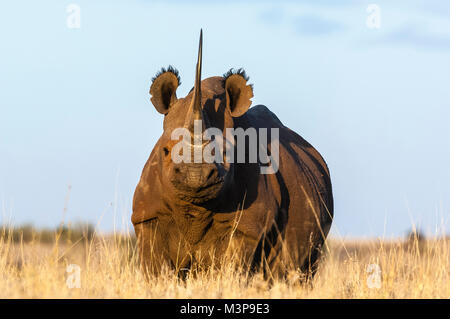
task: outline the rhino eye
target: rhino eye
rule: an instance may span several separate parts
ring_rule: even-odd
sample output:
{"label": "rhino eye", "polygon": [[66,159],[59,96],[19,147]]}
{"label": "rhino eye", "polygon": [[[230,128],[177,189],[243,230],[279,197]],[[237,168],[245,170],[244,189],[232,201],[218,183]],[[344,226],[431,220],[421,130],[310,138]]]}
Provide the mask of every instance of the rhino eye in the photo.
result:
{"label": "rhino eye", "polygon": [[164,147],[163,150],[165,156],[166,156],[170,153],[169,152],[168,148]]}

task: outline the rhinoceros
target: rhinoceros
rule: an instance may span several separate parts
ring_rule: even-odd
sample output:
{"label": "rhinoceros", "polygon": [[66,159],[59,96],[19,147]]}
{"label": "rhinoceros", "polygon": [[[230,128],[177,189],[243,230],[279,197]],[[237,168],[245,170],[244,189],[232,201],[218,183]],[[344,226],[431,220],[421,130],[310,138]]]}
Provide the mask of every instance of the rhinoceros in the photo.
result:
{"label": "rhinoceros", "polygon": [[[284,276],[290,268],[298,270],[310,277],[316,272],[321,250],[332,223],[333,213],[333,200],[329,169],[319,152],[300,136],[285,126],[264,104],[250,107],[253,90],[243,69],[232,69],[224,75],[201,79],[202,54],[202,34],[201,30],[194,87],[185,98],[177,98],[176,91],[181,82],[178,72],[173,66],[162,70],[153,78],[150,89],[151,101],[158,112],[164,115],[163,132],[153,149],[144,167],[134,195],[132,221],[138,241],[139,255],[147,274],[159,274],[163,266],[172,268],[180,274],[196,267],[209,267],[220,264],[228,253],[236,256],[244,270],[251,272],[262,270],[271,276]],[[222,131],[232,129],[246,132],[250,129],[257,131],[264,131],[270,143],[266,145],[267,156],[252,157],[251,151],[257,150],[264,142],[260,135],[256,141],[245,135],[243,161],[237,161],[238,152],[222,161],[174,161],[174,152],[180,152],[180,140],[173,137],[174,131],[180,128],[189,131],[187,148],[204,150],[212,141],[201,134],[208,128],[216,128]],[[221,145],[227,150],[237,148],[236,135],[235,140]],[[201,123],[200,135],[195,132],[195,123]],[[191,141],[200,138],[201,143],[197,145]],[[277,148],[277,157],[273,156],[275,144]],[[263,172],[269,165],[273,169]]]}

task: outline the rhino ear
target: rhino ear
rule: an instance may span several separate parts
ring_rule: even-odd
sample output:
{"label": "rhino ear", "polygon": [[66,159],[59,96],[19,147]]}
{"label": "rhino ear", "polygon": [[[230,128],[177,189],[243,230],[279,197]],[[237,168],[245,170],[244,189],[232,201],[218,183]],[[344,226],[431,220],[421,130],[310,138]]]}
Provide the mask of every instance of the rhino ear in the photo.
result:
{"label": "rhino ear", "polygon": [[176,91],[180,83],[180,79],[177,70],[170,66],[166,69],[162,68],[152,80],[152,84],[150,88],[151,101],[158,112],[162,114],[167,114],[171,105],[177,101]]}
{"label": "rhino ear", "polygon": [[252,85],[248,85],[247,82],[249,78],[246,75],[244,69],[239,69],[235,71],[232,69],[223,76],[224,78],[223,82],[226,94],[226,104],[230,111],[233,117],[238,117],[243,115],[248,109],[252,103],[251,99],[253,96],[253,89]]}

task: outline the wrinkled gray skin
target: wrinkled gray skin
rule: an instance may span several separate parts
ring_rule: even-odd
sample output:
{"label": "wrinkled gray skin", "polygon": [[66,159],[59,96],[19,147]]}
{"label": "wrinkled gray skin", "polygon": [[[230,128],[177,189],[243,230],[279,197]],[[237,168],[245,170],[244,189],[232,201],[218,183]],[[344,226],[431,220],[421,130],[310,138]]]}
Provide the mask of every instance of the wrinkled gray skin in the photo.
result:
{"label": "wrinkled gray skin", "polygon": [[[176,92],[179,82],[174,71],[162,72],[154,81],[150,91],[155,108],[164,115],[164,131],[154,148],[144,168],[134,196],[132,220],[138,240],[141,260],[148,274],[158,274],[164,264],[178,271],[198,266],[204,267],[220,264],[221,258],[231,246],[233,252],[238,253],[242,266],[249,270],[262,269],[271,276],[284,276],[288,267],[298,267],[309,276],[314,275],[321,247],[331,226],[333,210],[333,202],[330,175],[326,164],[320,154],[300,136],[282,124],[266,106],[258,105],[249,109],[253,90],[242,73],[229,74],[225,77],[212,77],[201,81],[201,42],[194,89],[184,98],[176,98]],[[193,119],[202,119],[203,128],[216,127],[221,129],[242,127],[267,128],[279,128],[279,169],[276,174],[260,175],[260,163],[226,163],[175,164],[171,159],[171,150],[178,141],[171,140],[171,131],[180,126],[192,130]]]}

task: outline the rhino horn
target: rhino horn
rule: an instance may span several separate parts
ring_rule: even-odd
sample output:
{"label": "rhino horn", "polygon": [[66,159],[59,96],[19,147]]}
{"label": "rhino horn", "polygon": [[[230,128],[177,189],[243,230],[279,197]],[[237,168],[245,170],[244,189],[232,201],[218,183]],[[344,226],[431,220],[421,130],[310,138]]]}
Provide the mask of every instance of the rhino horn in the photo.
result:
{"label": "rhino horn", "polygon": [[201,78],[202,56],[202,29],[200,32],[200,36],[198,54],[198,58],[196,68],[195,85],[194,83],[193,96],[188,111],[185,124],[185,127],[188,128],[191,133],[194,134],[194,120],[201,120],[203,125],[204,120],[202,115],[201,96]]}

